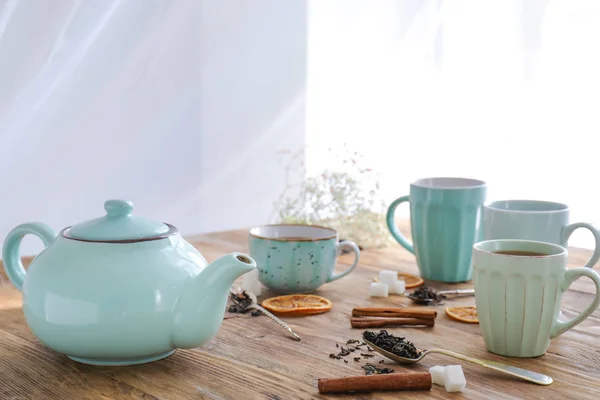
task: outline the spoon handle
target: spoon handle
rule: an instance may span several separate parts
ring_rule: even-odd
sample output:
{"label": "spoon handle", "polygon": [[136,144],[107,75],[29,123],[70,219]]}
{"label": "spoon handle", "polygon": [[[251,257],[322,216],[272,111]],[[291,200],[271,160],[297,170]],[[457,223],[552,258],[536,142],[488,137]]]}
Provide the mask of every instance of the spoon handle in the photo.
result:
{"label": "spoon handle", "polygon": [[474,358],[447,350],[434,348],[427,351],[429,353],[438,353],[466,361],[471,362],[490,369],[501,372],[541,385],[550,385],[553,381],[551,377],[542,374],[497,362],[482,360]]}
{"label": "spoon handle", "polygon": [[278,324],[289,332],[292,337],[297,340],[300,341],[301,339],[287,324],[267,310],[261,306],[257,304],[255,304],[251,307],[260,311]]}
{"label": "spoon handle", "polygon": [[438,294],[443,295],[449,294],[464,295],[474,295],[474,289],[456,289],[458,290],[453,290],[439,291]]}

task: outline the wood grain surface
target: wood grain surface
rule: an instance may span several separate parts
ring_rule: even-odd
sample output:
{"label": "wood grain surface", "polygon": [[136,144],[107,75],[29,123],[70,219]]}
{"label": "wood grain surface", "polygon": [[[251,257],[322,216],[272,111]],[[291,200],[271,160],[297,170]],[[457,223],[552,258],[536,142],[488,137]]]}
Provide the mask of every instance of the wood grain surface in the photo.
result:
{"label": "wood grain surface", "polygon": [[[350,328],[351,310],[356,307],[394,307],[413,306],[406,297],[372,298],[368,296],[370,282],[380,269],[391,269],[418,274],[414,257],[398,245],[382,249],[363,251],[358,268],[349,276],[321,287],[316,293],[333,301],[333,309],[325,314],[292,318],[285,320],[302,338],[301,342],[293,341],[286,332],[266,316],[234,315],[227,314],[218,335],[204,346],[193,350],[179,350],[169,358],[149,364],[126,367],[95,367],[76,363],[40,344],[26,325],[21,308],[21,294],[0,273],[0,399],[321,399],[392,399],[396,398],[471,399],[600,399],[600,310],[572,330],[553,340],[546,355],[533,359],[505,358],[489,353],[484,346],[479,326],[457,322],[446,317],[444,305],[436,306],[438,315],[434,327],[386,327],[393,334],[405,336],[420,348],[441,347],[475,357],[498,361],[550,375],[555,383],[546,387],[535,385],[441,355],[432,354],[416,365],[402,366],[389,361],[379,364],[381,356],[355,361],[356,352],[342,359],[329,358],[329,354],[339,352],[349,339],[359,339],[363,330]],[[366,362],[391,368],[398,372],[425,372],[430,366],[462,364],[468,384],[463,393],[446,393],[442,387],[435,385],[428,391],[379,392],[350,395],[319,395],[317,387],[318,379],[365,375],[361,368]],[[247,251],[247,231],[216,233],[188,238],[211,261],[229,251]],[[583,310],[593,297],[594,287],[588,279],[578,279],[564,296],[563,309],[568,318]],[[569,266],[582,266],[591,255],[588,250],[570,249]],[[446,305],[475,305],[474,297],[447,300]],[[455,285],[429,283],[437,289],[473,287],[470,283]],[[353,255],[341,256],[337,270],[342,270],[352,261]],[[409,236],[408,224],[404,223],[401,230]],[[275,295],[265,290],[260,299]]]}

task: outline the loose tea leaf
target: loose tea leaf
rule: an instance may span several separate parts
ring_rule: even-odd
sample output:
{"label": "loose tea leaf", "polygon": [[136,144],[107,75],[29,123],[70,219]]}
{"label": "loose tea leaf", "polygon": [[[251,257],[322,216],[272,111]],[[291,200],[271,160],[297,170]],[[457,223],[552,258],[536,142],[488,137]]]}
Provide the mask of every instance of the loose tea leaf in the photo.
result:
{"label": "loose tea leaf", "polygon": [[233,313],[242,313],[242,312],[241,308],[237,305],[234,304],[229,307],[228,312]]}
{"label": "loose tea leaf", "polygon": [[439,304],[442,300],[446,298],[446,296],[442,295],[436,293],[434,289],[432,289],[427,286],[421,286],[413,291],[411,295],[419,299],[424,300],[432,300],[434,304]]}
{"label": "loose tea leaf", "polygon": [[387,351],[402,357],[414,359],[418,358],[420,355],[420,351],[409,341],[402,337],[397,337],[389,333],[385,330],[382,330],[378,333],[367,331],[363,331],[363,337],[370,342],[379,347]]}
{"label": "loose tea leaf", "polygon": [[[329,356],[330,358],[341,359],[341,357],[343,357],[349,355],[355,349],[345,348],[342,345],[341,350],[338,354],[331,353]],[[337,346],[335,347],[340,347],[338,346]]]}
{"label": "loose tea leaf", "polygon": [[[348,346],[349,347],[340,346],[337,342],[335,347],[341,350],[337,353],[330,353],[329,357],[333,359],[343,359],[341,358],[349,355],[358,350],[363,351],[362,347],[366,346],[369,352],[375,351],[363,340],[350,339],[345,342],[349,345],[352,344],[356,345],[354,347]],[[366,374],[381,373],[389,373],[394,371],[388,368],[378,369],[373,370],[371,364],[371,367],[367,367],[368,373]],[[375,356],[375,354],[360,352],[361,356],[367,359]],[[361,357],[353,357],[354,362],[361,362]],[[344,359],[344,363],[348,363],[348,359]],[[365,368],[364,366],[361,368]]]}
{"label": "loose tea leaf", "polygon": [[[247,295],[245,291],[235,294],[236,300],[241,304],[233,304],[229,307],[228,311],[231,313],[238,313],[245,314],[249,311],[248,307],[252,304],[252,299]],[[257,315],[252,315],[255,316]]]}
{"label": "loose tea leaf", "polygon": [[365,375],[382,374],[387,374],[392,373],[395,371],[391,368],[386,367],[384,368],[379,368],[372,364],[368,363],[361,367],[365,370]]}

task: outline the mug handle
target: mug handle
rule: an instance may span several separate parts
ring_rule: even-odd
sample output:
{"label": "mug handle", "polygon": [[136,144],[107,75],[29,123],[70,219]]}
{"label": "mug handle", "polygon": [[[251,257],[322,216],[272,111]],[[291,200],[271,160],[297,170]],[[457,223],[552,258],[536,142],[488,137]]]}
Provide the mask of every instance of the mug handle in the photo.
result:
{"label": "mug handle", "polygon": [[569,238],[574,231],[579,228],[586,228],[593,234],[595,241],[594,253],[588,262],[584,267],[593,268],[596,263],[600,257],[600,231],[597,227],[589,223],[579,222],[568,225],[564,228],[562,234],[562,239],[563,243],[567,243]]}
{"label": "mug handle", "polygon": [[561,292],[566,292],[569,288],[572,282],[582,276],[589,277],[594,282],[596,289],[595,297],[591,304],[588,305],[584,311],[572,319],[566,322],[556,319],[553,324],[550,331],[550,338],[552,339],[573,328],[587,318],[592,313],[593,313],[600,304],[600,275],[595,271],[587,267],[572,268],[566,272],[560,287]]}
{"label": "mug handle", "polygon": [[349,247],[355,254],[355,258],[353,264],[349,268],[344,271],[340,273],[335,274],[333,270],[328,278],[327,282],[331,282],[341,278],[347,275],[357,266],[360,256],[360,251],[358,247],[354,242],[350,241],[342,241],[336,245],[336,254],[341,254],[341,249],[345,247]]}
{"label": "mug handle", "polygon": [[10,280],[19,291],[22,291],[24,280],[27,273],[22,264],[19,251],[21,242],[25,235],[30,234],[37,236],[42,240],[43,244],[47,247],[54,241],[56,234],[50,227],[42,223],[36,222],[30,222],[18,226],[9,232],[4,242],[2,253],[2,258],[6,273]]}
{"label": "mug handle", "polygon": [[406,238],[400,231],[397,227],[395,221],[395,213],[396,209],[401,203],[405,202],[409,202],[409,195],[398,198],[393,202],[392,202],[388,209],[386,219],[388,228],[391,234],[398,242],[402,246],[411,253],[414,254],[413,244],[409,242]]}

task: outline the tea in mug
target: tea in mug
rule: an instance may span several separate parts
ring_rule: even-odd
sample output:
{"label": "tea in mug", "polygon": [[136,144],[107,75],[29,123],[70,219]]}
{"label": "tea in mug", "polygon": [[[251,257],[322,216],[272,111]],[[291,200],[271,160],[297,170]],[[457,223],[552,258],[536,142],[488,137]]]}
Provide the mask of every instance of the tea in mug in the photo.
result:
{"label": "tea in mug", "polygon": [[548,254],[527,251],[511,250],[501,250],[497,251],[492,252],[496,254],[509,255],[520,256],[537,257],[541,257],[548,256]]}

